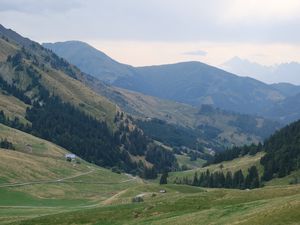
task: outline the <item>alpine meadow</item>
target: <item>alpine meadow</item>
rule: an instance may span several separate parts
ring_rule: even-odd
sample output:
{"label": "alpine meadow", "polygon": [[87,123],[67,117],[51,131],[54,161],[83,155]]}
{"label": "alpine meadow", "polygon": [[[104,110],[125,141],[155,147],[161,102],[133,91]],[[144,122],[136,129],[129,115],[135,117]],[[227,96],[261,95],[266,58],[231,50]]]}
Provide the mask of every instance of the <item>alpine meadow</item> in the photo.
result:
{"label": "alpine meadow", "polygon": [[300,22],[300,3],[294,0],[276,1],[185,0],[146,1],[130,0],[86,0],[48,1],[0,0],[0,225],[126,225],[187,225],[300,225],[300,31],[296,28]]}

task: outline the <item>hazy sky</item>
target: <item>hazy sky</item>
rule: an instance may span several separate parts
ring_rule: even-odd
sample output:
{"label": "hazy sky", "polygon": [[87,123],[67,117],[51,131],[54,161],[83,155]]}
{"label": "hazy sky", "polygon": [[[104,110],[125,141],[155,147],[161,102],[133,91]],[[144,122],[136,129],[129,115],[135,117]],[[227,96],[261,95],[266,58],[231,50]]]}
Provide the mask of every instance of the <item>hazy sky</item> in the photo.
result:
{"label": "hazy sky", "polygon": [[145,65],[169,63],[181,61],[194,60],[202,61],[214,65],[219,65],[234,56],[244,58],[267,65],[284,62],[300,61],[300,0],[0,0],[0,23],[34,40],[41,42],[48,42],[70,40],[79,40],[86,41],[119,61],[134,65]]}

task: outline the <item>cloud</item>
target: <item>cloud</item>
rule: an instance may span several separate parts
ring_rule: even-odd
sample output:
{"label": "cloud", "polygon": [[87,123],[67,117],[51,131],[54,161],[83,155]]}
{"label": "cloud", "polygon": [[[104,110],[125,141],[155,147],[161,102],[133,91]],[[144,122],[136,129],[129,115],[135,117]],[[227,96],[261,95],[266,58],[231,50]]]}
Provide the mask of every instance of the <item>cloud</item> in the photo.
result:
{"label": "cloud", "polygon": [[256,21],[258,20],[263,21],[281,21],[286,20],[295,19],[295,16],[299,18],[300,0],[262,0],[264,1],[258,0],[227,0],[228,3],[224,9],[224,13],[220,16],[224,19],[228,19],[232,22],[244,21],[251,21],[249,20]]}
{"label": "cloud", "polygon": [[77,8],[81,6],[81,4],[79,0],[66,0],[62,1],[56,0],[0,0],[0,12],[12,12],[40,14],[45,12],[60,13],[68,11],[72,9]]}
{"label": "cloud", "polygon": [[296,29],[300,24],[300,0],[266,0],[262,1],[254,0],[184,0],[153,0],[149,1],[133,0],[16,0],[0,0],[0,20],[4,25],[22,33],[39,41],[66,40],[70,39],[93,40],[139,41],[152,42],[197,42],[201,41],[223,43],[286,43],[300,44],[300,29]]}
{"label": "cloud", "polygon": [[185,55],[200,56],[206,56],[208,53],[205,51],[201,50],[197,50],[195,51],[191,51],[183,53]]}

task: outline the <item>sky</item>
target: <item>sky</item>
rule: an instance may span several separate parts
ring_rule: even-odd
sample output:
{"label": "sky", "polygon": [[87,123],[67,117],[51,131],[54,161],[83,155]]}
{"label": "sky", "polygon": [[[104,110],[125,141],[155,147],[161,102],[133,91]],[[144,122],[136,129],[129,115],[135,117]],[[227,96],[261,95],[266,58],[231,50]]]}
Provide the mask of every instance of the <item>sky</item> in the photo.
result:
{"label": "sky", "polygon": [[294,0],[144,0],[10,0],[0,0],[0,23],[5,26],[14,30],[23,35],[41,43],[71,40],[79,40],[84,41],[103,51],[113,58],[121,62],[137,66],[171,63],[182,61],[200,61],[212,65],[219,66],[235,56],[268,66],[275,64],[294,62],[300,62],[300,0]]}

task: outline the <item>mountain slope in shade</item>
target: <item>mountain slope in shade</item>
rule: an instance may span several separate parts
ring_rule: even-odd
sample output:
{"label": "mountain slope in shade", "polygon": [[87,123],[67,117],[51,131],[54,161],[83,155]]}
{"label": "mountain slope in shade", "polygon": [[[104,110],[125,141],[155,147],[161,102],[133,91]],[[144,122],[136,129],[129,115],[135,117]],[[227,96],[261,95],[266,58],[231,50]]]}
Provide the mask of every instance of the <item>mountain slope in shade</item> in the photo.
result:
{"label": "mountain slope in shade", "polygon": [[[195,146],[196,142],[215,148],[220,146],[243,145],[243,144],[261,141],[272,133],[281,126],[279,123],[260,117],[239,114],[216,109],[208,105],[203,105],[200,109],[191,105],[153,97],[136,92],[108,85],[87,74],[83,82],[90,87],[96,92],[106,97],[119,106],[123,110],[138,119],[143,126],[147,131],[155,129],[159,127],[161,133],[167,138],[176,136],[180,133],[187,138],[180,137],[180,139],[190,140],[189,146]],[[145,132],[156,140],[157,132],[152,133]],[[170,142],[166,141],[162,135],[158,140],[170,145]],[[187,144],[185,142],[175,141],[179,146]]]}
{"label": "mountain slope in shade", "polygon": [[[217,68],[198,62],[187,62],[174,64],[157,66],[139,67],[138,68],[130,67],[129,74],[127,68],[129,68],[120,63],[121,73],[118,69],[119,77],[114,76],[110,83],[119,87],[139,92],[144,94],[189,104],[198,107],[204,104],[209,104],[222,109],[242,113],[259,115],[264,116],[267,109],[271,108],[274,104],[283,100],[286,96],[281,92],[275,88],[251,78],[240,77]],[[99,58],[96,60],[92,57],[88,57],[83,60],[88,63],[83,66],[78,62],[74,62],[80,69],[89,74],[102,80],[108,81],[88,68],[93,68],[95,63],[101,65],[106,64],[106,60],[110,60],[110,58]],[[44,45],[72,62],[73,57],[79,56],[72,54],[72,48],[70,48],[68,42]],[[90,56],[94,52],[98,52],[98,54],[103,56],[103,53],[89,46],[84,50],[90,52]],[[116,74],[115,65],[111,68],[106,68]],[[108,72],[97,71],[105,77]],[[57,49],[59,45],[60,50]]]}
{"label": "mountain slope in shade", "polygon": [[280,118],[280,120],[286,122],[284,123],[289,123],[298,120],[300,117],[300,93],[296,94],[296,95],[288,97],[284,100],[277,104],[271,108],[269,110],[267,113],[268,117],[273,118]]}
{"label": "mountain slope in shade", "polygon": [[204,104],[210,104],[222,109],[243,113],[252,114],[258,114],[262,115],[265,108],[270,107],[273,103],[285,98],[278,91],[259,81],[249,78],[243,78],[211,66],[198,62],[187,62],[168,65],[145,67],[137,68],[137,72],[141,75],[127,78],[122,78],[113,83],[119,86],[141,92],[146,94],[190,104],[198,107]]}
{"label": "mountain slope in shade", "polygon": [[279,91],[284,95],[288,97],[290,97],[296,95],[300,93],[300,87],[299,85],[295,85],[288,83],[273,83],[275,84],[271,84],[271,86]]}
{"label": "mountain slope in shade", "polygon": [[71,63],[75,65],[79,68],[86,73],[91,74],[97,78],[104,81],[109,83],[113,82],[120,77],[125,76],[131,76],[134,72],[133,67],[128,65],[122,64],[114,60],[102,52],[97,50],[91,46],[83,42],[77,41],[66,41],[68,42],[48,43],[44,43],[43,46],[51,50],[60,56],[66,59]]}

